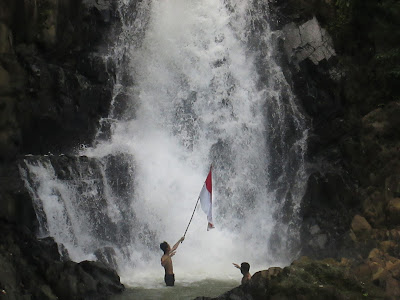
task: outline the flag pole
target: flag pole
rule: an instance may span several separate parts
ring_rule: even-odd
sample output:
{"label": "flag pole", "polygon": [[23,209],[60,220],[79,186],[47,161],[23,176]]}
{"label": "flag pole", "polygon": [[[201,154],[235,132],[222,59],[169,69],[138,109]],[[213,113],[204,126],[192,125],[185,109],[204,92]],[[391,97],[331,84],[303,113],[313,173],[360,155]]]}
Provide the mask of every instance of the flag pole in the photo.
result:
{"label": "flag pole", "polygon": [[[192,220],[196,209],[199,201],[200,200],[200,196],[199,196],[196,202],[196,204],[191,217],[188,225],[187,226],[187,227],[183,236],[184,238],[186,234],[190,224]],[[181,244],[183,242],[182,240]]]}
{"label": "flag pole", "polygon": [[[191,217],[186,229],[184,234],[183,237],[185,237],[188,229],[190,225],[194,215],[196,209],[199,201],[200,199],[200,194],[196,202],[196,204]],[[212,168],[212,163],[210,166],[210,171],[208,172],[211,172]],[[183,242],[182,240],[181,243]]]}

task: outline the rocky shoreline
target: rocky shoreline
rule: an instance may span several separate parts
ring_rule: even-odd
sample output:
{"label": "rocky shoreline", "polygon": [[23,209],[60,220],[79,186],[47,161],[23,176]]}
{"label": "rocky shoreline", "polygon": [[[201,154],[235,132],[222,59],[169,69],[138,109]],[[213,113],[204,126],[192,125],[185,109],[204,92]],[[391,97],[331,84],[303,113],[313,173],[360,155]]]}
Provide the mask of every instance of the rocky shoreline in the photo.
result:
{"label": "rocky shoreline", "polygon": [[222,300],[235,299],[240,300],[251,299],[255,300],[260,299],[294,300],[299,299],[384,299],[384,293],[380,288],[375,286],[370,282],[361,281],[356,274],[352,273],[347,261],[343,260],[340,262],[330,259],[320,260],[312,260],[306,257],[303,257],[295,261],[289,266],[284,268],[272,267],[267,270],[260,271],[254,274],[251,281],[232,290],[216,298],[203,297],[199,297],[194,300]]}

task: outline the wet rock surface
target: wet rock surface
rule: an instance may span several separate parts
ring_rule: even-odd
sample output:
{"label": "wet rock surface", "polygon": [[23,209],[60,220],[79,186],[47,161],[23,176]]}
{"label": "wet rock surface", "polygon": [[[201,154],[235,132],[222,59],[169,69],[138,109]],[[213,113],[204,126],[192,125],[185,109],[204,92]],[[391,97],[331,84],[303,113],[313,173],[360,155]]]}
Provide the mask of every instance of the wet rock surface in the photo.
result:
{"label": "wet rock surface", "polygon": [[24,228],[0,220],[1,241],[0,246],[0,270],[0,299],[91,299],[107,299],[110,295],[122,292],[124,288],[117,273],[112,269],[99,262],[84,261],[78,264],[60,256],[58,246],[52,238],[38,240],[28,228]]}
{"label": "wet rock surface", "polygon": [[100,118],[106,116],[110,105],[115,76],[115,67],[112,61],[103,58],[114,41],[110,40],[113,31],[118,31],[117,1],[72,0],[14,1],[0,0],[0,232],[0,299],[105,299],[108,295],[124,290],[115,271],[97,263],[85,262],[78,264],[68,261],[68,254],[65,249],[59,249],[52,239],[38,240],[35,236],[38,224],[32,200],[21,179],[17,161],[20,156],[30,154],[45,155],[49,153],[74,153],[82,144],[89,145],[93,139]]}
{"label": "wet rock surface", "polygon": [[[118,32],[117,1],[54,1],[50,0],[38,1],[9,1],[1,0],[0,5],[0,162],[0,181],[5,184],[0,185],[1,204],[5,209],[1,211],[0,215],[12,221],[21,221],[21,215],[30,215],[30,211],[20,212],[18,207],[23,208],[12,199],[20,199],[24,206],[29,207],[21,190],[15,163],[18,155],[35,154],[44,155],[48,154],[73,153],[83,145],[91,144],[101,118],[107,115],[111,101],[113,87],[115,79],[115,67],[112,61],[103,58],[112,45],[111,35]],[[29,217],[28,222],[33,220]]]}
{"label": "wet rock surface", "polygon": [[118,29],[114,26],[117,22],[116,1],[83,1],[79,0],[69,1],[60,1],[44,0],[39,2],[21,1],[1,1],[0,26],[1,49],[0,54],[0,130],[1,160],[9,160],[19,153],[41,154],[67,152],[82,144],[89,144],[96,130],[98,120],[108,113],[115,73],[113,63],[102,58],[113,41],[107,39],[111,31]]}

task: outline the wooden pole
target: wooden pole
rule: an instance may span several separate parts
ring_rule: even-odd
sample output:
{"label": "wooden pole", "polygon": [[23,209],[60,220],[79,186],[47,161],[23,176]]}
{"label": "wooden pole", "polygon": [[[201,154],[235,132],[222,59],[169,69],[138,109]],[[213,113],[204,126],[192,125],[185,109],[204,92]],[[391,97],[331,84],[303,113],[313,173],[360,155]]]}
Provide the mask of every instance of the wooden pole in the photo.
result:
{"label": "wooden pole", "polygon": [[200,196],[199,196],[196,202],[196,204],[191,217],[188,225],[183,236],[184,238],[186,234],[190,224],[192,220],[196,209],[199,201],[200,200]]}

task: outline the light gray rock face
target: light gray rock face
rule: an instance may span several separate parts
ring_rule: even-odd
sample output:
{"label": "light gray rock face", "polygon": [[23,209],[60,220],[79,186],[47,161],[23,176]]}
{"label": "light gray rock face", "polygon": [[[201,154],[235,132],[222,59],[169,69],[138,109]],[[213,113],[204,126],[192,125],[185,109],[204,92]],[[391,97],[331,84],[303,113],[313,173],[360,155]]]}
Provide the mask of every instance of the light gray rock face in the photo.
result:
{"label": "light gray rock face", "polygon": [[292,22],[284,26],[282,30],[284,35],[284,48],[287,56],[291,61],[294,64],[298,67],[298,64],[306,59],[310,59],[316,65],[323,60],[327,60],[336,55],[333,47],[333,43],[331,38],[325,29],[321,27],[317,19],[315,17],[299,26]]}

